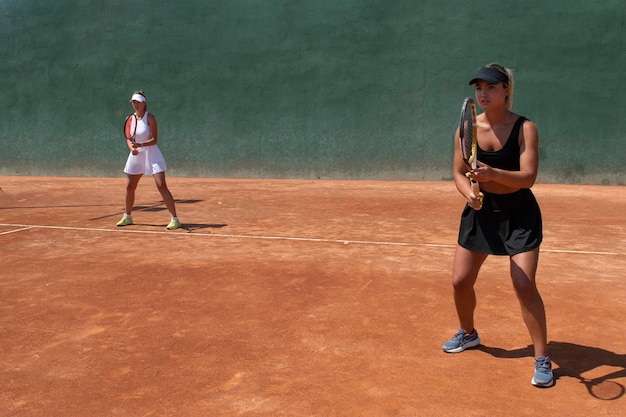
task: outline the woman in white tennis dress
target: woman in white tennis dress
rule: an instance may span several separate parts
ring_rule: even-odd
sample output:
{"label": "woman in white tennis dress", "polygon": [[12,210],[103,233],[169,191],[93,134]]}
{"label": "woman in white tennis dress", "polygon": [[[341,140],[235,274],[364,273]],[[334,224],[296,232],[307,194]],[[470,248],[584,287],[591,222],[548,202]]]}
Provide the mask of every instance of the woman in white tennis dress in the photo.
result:
{"label": "woman in white tennis dress", "polygon": [[158,129],[156,118],[147,111],[147,102],[145,93],[141,91],[135,91],[130,100],[135,111],[137,122],[134,140],[127,139],[127,146],[130,151],[124,170],[127,175],[128,180],[126,189],[125,212],[122,218],[116,226],[125,226],[133,224],[131,215],[135,197],[135,191],[139,181],[143,175],[153,175],[156,185],[171,216],[171,220],[167,226],[168,230],[178,229],[181,225],[176,213],[175,202],[166,184],[165,173],[167,167],[163,156],[157,145]]}

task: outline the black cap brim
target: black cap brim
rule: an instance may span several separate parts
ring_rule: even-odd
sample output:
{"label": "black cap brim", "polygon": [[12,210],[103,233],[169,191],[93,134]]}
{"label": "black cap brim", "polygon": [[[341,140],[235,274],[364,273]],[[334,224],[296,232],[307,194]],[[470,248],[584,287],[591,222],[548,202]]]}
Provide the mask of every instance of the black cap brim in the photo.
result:
{"label": "black cap brim", "polygon": [[501,82],[508,84],[508,77],[504,74],[495,68],[485,67],[481,67],[473,79],[469,82],[469,86],[470,85],[474,84],[480,80],[484,80],[491,84],[497,84]]}

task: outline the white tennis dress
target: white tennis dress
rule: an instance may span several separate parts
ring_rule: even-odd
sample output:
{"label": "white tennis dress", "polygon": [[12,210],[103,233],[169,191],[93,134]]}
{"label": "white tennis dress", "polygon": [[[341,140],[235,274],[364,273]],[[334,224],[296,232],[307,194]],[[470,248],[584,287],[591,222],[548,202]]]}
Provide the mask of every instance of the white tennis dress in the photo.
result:
{"label": "white tennis dress", "polygon": [[[143,147],[137,148],[139,154],[135,155],[130,151],[124,170],[125,174],[136,175],[141,174],[148,175],[152,175],[168,170],[163,156],[157,145]],[[145,113],[141,120],[137,120],[135,139],[136,143],[142,143],[150,140],[151,136],[148,124],[148,112]]]}

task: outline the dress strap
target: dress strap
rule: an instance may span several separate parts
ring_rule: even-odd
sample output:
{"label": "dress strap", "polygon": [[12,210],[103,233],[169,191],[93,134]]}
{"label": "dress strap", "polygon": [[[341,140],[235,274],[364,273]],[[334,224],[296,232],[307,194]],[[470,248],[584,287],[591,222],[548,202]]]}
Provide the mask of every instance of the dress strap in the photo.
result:
{"label": "dress strap", "polygon": [[509,137],[507,140],[507,142],[511,140],[511,139],[516,140],[519,136],[519,132],[523,122],[527,120],[527,118],[523,116],[520,116],[516,121],[511,132]]}

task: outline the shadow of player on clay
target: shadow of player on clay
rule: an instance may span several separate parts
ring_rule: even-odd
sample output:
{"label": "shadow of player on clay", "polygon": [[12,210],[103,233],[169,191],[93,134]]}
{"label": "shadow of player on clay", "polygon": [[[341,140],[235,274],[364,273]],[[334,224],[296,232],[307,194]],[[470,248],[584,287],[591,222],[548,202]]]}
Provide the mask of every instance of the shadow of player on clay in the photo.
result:
{"label": "shadow of player on clay", "polygon": [[[626,378],[626,354],[618,354],[604,349],[565,342],[551,341],[548,345],[550,356],[559,367],[553,370],[555,380],[565,377],[577,378],[585,386],[590,395],[600,400],[616,400],[624,396],[626,389],[617,379]],[[533,345],[518,349],[510,350],[480,345],[476,349],[498,358],[510,358],[533,357]],[[609,372],[602,375],[590,378],[583,375],[595,370],[594,374],[601,372]]]}

